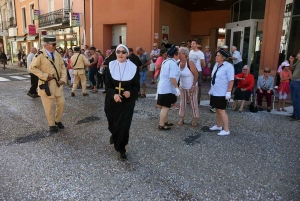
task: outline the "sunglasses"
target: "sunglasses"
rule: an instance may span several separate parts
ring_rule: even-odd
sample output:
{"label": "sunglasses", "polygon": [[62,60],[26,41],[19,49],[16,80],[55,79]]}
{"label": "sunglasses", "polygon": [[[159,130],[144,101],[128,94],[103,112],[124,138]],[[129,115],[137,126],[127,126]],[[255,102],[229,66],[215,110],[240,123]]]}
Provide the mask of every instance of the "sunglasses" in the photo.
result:
{"label": "sunglasses", "polygon": [[270,73],[270,71],[264,71],[264,73]]}
{"label": "sunglasses", "polygon": [[244,70],[249,70],[247,69],[241,69]]}
{"label": "sunglasses", "polygon": [[154,46],[152,47],[156,47],[158,46]]}
{"label": "sunglasses", "polygon": [[126,54],[128,53],[124,50],[117,50],[116,53],[119,54]]}
{"label": "sunglasses", "polygon": [[56,45],[56,43],[48,43],[52,46],[55,47]]}

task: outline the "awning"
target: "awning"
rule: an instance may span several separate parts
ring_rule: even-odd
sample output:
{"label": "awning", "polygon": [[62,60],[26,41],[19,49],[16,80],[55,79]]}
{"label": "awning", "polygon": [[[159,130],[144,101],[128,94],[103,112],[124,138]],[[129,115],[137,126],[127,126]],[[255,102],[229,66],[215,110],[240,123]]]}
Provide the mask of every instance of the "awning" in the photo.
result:
{"label": "awning", "polygon": [[36,40],[38,36],[36,35],[34,36],[28,36],[26,39],[27,41],[32,40]]}
{"label": "awning", "polygon": [[16,37],[16,41],[24,41],[25,39],[25,37]]}

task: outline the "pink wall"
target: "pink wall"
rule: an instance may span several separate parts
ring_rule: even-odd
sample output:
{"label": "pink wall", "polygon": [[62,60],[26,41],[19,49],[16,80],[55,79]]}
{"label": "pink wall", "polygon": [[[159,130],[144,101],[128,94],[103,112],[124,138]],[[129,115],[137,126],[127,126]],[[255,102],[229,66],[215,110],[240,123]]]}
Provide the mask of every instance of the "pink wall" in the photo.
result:
{"label": "pink wall", "polygon": [[[180,45],[181,42],[184,41],[191,39],[190,27],[191,25],[191,12],[188,11],[179,7],[173,5],[164,1],[161,1],[160,10],[160,28],[161,30],[162,25],[170,26],[169,27],[169,43],[172,44]],[[160,34],[161,34],[162,31],[160,30]]]}
{"label": "pink wall", "polygon": [[111,26],[119,24],[126,24],[127,28],[127,46],[134,49],[138,46],[140,46],[149,51],[152,46],[151,41],[153,35],[152,32],[152,22],[153,18],[151,9],[153,1],[151,0],[128,0],[124,1],[116,0],[110,0],[109,3],[105,0],[93,0],[93,40],[92,44],[91,44],[89,28],[90,30],[89,8],[90,0],[86,0],[86,31],[87,45],[91,45],[95,46],[102,51],[110,48],[112,43],[111,36]]}

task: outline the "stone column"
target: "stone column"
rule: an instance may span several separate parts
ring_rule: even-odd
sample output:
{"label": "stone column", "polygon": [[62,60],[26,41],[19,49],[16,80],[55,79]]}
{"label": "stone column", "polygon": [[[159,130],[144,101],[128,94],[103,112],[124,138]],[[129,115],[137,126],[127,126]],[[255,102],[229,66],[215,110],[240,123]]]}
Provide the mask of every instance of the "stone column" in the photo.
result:
{"label": "stone column", "polygon": [[263,70],[266,66],[271,69],[271,76],[275,76],[278,66],[279,53],[281,34],[282,36],[282,26],[286,0],[266,0],[266,4],[264,20],[264,24],[262,40],[262,45],[260,61],[260,66],[259,75],[263,74]]}

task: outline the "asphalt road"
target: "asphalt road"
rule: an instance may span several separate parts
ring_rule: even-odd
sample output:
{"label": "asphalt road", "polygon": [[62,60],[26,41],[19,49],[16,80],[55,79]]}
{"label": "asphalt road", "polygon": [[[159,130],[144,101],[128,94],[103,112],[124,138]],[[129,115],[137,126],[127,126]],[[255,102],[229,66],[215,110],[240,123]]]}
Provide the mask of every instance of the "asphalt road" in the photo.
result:
{"label": "asphalt road", "polygon": [[[48,128],[40,98],[33,99],[26,95],[30,82],[26,80],[0,82],[0,200],[300,200],[300,158],[299,135],[300,123],[291,121],[288,117],[264,112],[254,114],[247,111],[239,113],[228,110],[230,124],[231,136],[219,137],[213,132],[208,132],[201,130],[204,126],[214,126],[215,115],[208,111],[208,107],[201,106],[199,123],[198,127],[191,127],[192,118],[190,110],[182,127],[176,125],[169,131],[161,131],[157,130],[159,110],[155,108],[155,102],[153,98],[140,99],[137,103],[131,128],[130,141],[127,147],[129,160],[125,162],[119,160],[117,154],[108,142],[110,134],[107,128],[107,121],[103,110],[105,94],[100,93],[94,94],[90,93],[89,97],[80,96],[81,90],[77,90],[76,97],[70,97],[70,88],[65,87],[66,104],[63,119],[66,128],[57,134],[46,137]],[[179,120],[178,110],[170,110],[169,121],[175,123]],[[150,89],[149,93],[155,93],[155,89]],[[202,99],[209,99],[204,94]],[[4,69],[0,70],[0,78]]]}

